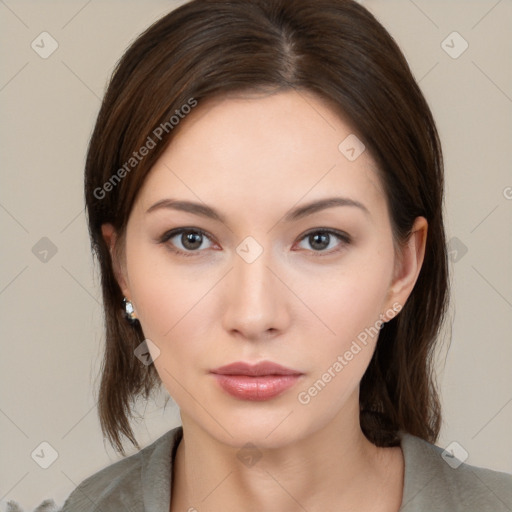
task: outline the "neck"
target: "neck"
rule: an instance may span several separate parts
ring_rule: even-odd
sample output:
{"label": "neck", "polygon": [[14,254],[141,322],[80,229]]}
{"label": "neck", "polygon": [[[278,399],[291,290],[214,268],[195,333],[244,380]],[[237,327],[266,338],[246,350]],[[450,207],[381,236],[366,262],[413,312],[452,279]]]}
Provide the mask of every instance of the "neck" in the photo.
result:
{"label": "neck", "polygon": [[243,510],[248,511],[309,511],[332,510],[334,503],[337,510],[397,511],[401,503],[403,488],[403,458],[400,448],[378,448],[366,439],[359,426],[359,400],[349,404],[326,425],[285,446],[267,448],[230,446],[219,441],[182,413],[183,437],[177,450],[174,467],[171,510],[211,512],[221,510],[227,512]]}

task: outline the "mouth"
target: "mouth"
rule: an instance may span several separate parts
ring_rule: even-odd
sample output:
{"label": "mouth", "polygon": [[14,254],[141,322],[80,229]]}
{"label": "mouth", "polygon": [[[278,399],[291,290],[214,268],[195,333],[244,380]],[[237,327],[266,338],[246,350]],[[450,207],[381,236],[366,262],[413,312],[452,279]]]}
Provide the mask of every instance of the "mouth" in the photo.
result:
{"label": "mouth", "polygon": [[214,369],[211,372],[219,385],[225,392],[234,397],[243,400],[261,401],[270,399],[279,395],[296,384],[303,375],[300,371],[284,367],[284,366],[268,361],[264,361],[254,365],[243,362],[237,362]]}

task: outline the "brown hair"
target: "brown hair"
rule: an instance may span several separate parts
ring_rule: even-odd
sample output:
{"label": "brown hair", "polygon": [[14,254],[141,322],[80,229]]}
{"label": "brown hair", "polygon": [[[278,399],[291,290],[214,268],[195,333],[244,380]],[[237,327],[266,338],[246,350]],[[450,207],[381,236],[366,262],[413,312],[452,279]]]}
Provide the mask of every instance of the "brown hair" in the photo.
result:
{"label": "brown hair", "polygon": [[[407,239],[416,216],[425,216],[429,226],[423,265],[414,288],[402,311],[381,329],[377,347],[360,386],[361,428],[368,439],[378,446],[397,446],[400,429],[434,443],[438,436],[442,417],[433,374],[433,352],[446,311],[448,298],[448,263],[442,214],[444,178],[441,146],[432,114],[397,44],[370,12],[353,0],[192,0],[169,13],[147,29],[131,45],[116,66],[105,95],[89,145],[85,173],[85,193],[91,243],[100,263],[106,327],[106,341],[98,403],[101,428],[114,448],[124,454],[121,432],[139,449],[130,426],[131,405],[138,396],[146,398],[160,381],[154,365],[144,366],[133,354],[144,337],[140,324],[128,324],[122,308],[123,296],[114,274],[111,256],[101,233],[101,225],[110,222],[122,237],[137,193],[156,160],[173,137],[176,119],[188,110],[183,107],[213,96],[264,88],[274,90],[292,89],[309,91],[330,102],[350,122],[376,162],[386,194],[396,247],[400,247]],[[142,157],[136,152],[152,140],[156,145]]]}

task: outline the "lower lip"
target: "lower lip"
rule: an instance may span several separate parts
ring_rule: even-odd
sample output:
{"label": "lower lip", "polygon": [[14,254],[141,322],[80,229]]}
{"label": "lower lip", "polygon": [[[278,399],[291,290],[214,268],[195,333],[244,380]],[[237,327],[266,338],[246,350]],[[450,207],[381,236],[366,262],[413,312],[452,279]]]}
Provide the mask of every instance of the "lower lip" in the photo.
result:
{"label": "lower lip", "polygon": [[279,395],[296,384],[301,375],[268,375],[253,377],[254,376],[213,374],[220,386],[230,395],[243,400],[262,401],[270,399]]}

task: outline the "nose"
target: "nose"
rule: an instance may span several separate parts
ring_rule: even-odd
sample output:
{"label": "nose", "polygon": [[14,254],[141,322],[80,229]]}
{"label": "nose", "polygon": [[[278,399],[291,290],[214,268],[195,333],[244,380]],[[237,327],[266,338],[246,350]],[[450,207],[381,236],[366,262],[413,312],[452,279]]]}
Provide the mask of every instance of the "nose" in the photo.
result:
{"label": "nose", "polygon": [[227,332],[252,341],[263,340],[276,337],[286,329],[290,319],[288,304],[290,292],[285,286],[286,278],[273,268],[270,251],[265,250],[251,263],[235,253],[233,267],[227,278],[227,284],[225,289],[227,306],[224,310],[223,321],[223,327]]}

